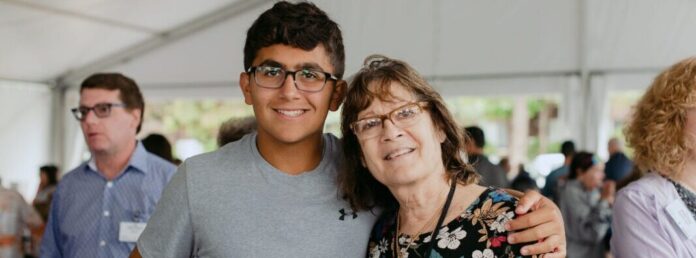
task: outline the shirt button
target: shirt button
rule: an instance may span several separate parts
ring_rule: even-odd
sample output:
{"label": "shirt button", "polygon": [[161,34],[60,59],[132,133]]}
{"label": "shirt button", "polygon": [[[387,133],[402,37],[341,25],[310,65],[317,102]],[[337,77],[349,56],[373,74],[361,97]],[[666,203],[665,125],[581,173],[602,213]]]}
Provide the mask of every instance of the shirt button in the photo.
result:
{"label": "shirt button", "polygon": [[100,241],[99,245],[102,247],[106,245],[106,243],[103,239],[102,241]]}
{"label": "shirt button", "polygon": [[104,210],[103,215],[106,217],[110,216],[110,212],[109,211],[105,211]]}
{"label": "shirt button", "polygon": [[113,186],[113,182],[109,181],[109,183],[108,181],[106,185],[109,189],[110,188]]}

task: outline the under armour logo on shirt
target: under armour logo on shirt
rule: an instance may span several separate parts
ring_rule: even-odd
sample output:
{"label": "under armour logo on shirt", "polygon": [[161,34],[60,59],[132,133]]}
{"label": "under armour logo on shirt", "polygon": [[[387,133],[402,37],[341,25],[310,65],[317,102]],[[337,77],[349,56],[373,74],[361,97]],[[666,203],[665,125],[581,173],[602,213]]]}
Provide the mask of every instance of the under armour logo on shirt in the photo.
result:
{"label": "under armour logo on shirt", "polygon": [[339,212],[342,215],[339,218],[339,220],[344,220],[346,215],[352,215],[352,219],[356,219],[357,218],[357,214],[356,212],[352,210],[348,213],[346,213],[345,209],[340,209]]}

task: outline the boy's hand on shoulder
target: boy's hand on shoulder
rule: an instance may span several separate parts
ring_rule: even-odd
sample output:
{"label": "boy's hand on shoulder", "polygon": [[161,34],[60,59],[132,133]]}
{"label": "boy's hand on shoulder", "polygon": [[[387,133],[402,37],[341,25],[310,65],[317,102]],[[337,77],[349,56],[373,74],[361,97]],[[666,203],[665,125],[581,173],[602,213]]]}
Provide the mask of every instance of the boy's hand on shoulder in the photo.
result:
{"label": "boy's hand on shoulder", "polygon": [[536,243],[524,246],[521,251],[523,255],[546,254],[542,257],[549,258],[561,258],[566,256],[566,243],[565,230],[562,216],[558,207],[549,199],[543,196],[538,191],[529,191],[523,195],[519,192],[505,189],[512,195],[520,199],[515,212],[518,216],[505,226],[508,231],[519,231],[508,235],[508,241],[513,244],[518,243],[527,243],[536,242]]}

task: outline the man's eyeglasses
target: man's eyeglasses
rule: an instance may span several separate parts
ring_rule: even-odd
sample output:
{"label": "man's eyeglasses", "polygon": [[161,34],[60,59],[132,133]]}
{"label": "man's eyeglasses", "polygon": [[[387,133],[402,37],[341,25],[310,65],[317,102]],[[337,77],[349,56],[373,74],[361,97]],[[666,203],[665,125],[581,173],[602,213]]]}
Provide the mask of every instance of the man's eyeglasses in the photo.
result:
{"label": "man's eyeglasses", "polygon": [[94,113],[97,117],[102,118],[109,117],[112,107],[126,107],[126,105],[122,103],[99,103],[91,107],[81,106],[76,108],[70,109],[76,119],[80,121],[84,120],[90,111],[94,111]]}
{"label": "man's eyeglasses", "polygon": [[303,69],[295,71],[284,70],[282,68],[270,66],[258,66],[254,67],[250,67],[247,72],[253,75],[255,82],[259,87],[273,89],[281,88],[288,74],[293,76],[294,84],[298,90],[309,92],[318,92],[322,90],[328,80],[338,81],[338,78],[334,75],[322,71],[310,69]]}
{"label": "man's eyeglasses", "polygon": [[427,102],[411,102],[397,108],[386,114],[375,116],[367,117],[356,121],[351,124],[351,128],[358,138],[365,139],[375,137],[381,134],[384,128],[384,122],[387,118],[396,126],[403,129],[413,125],[418,121],[418,115],[423,112],[423,108],[427,106]]}

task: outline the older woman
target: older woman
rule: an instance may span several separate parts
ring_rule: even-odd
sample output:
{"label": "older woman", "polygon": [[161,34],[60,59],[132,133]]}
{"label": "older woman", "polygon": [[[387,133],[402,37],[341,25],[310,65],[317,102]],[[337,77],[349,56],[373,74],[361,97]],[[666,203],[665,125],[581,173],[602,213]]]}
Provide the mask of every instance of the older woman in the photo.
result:
{"label": "older woman", "polygon": [[674,65],[659,75],[636,105],[632,120],[625,129],[627,141],[634,150],[634,163],[643,171],[649,171],[644,177],[619,191],[615,200],[613,225],[612,252],[617,258],[630,257],[696,257],[696,184],[696,95],[696,58],[689,58]]}
{"label": "older woman", "polygon": [[446,107],[442,98],[407,63],[381,56],[371,56],[366,59],[365,66],[353,79],[342,112],[342,128],[346,166],[339,180],[342,188],[354,209],[363,210],[378,207],[386,210],[374,227],[369,247],[369,257],[520,257],[520,245],[509,244],[505,223],[515,217],[516,198],[501,190],[477,185],[478,176],[464,160],[464,137]]}
{"label": "older woman", "polygon": [[559,205],[565,221],[566,229],[568,233],[568,258],[600,258],[605,257],[603,240],[607,233],[611,223],[611,205],[614,195],[613,180],[603,184],[604,174],[604,164],[594,157],[593,153],[579,152],[573,156],[569,169],[568,179],[559,192]]}

